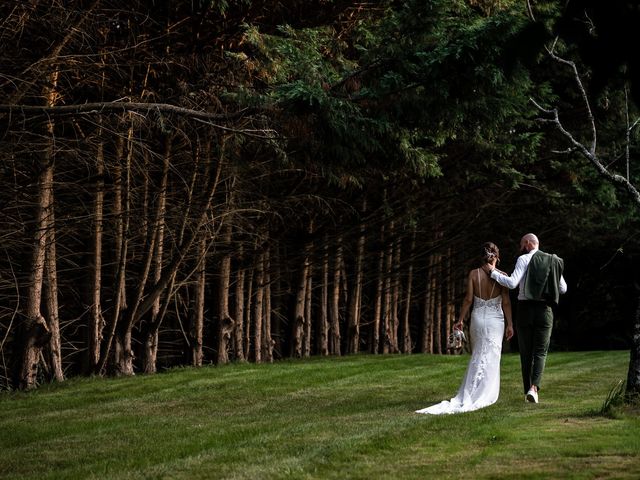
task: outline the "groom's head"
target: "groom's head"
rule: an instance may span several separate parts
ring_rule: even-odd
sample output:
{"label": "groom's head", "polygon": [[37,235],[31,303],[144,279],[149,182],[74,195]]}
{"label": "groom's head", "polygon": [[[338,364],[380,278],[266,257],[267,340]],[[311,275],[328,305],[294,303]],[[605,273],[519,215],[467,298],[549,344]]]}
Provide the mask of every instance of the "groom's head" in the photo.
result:
{"label": "groom's head", "polygon": [[528,233],[522,237],[520,244],[520,249],[522,254],[528,253],[532,250],[538,248],[539,244],[539,241],[536,235],[532,233]]}

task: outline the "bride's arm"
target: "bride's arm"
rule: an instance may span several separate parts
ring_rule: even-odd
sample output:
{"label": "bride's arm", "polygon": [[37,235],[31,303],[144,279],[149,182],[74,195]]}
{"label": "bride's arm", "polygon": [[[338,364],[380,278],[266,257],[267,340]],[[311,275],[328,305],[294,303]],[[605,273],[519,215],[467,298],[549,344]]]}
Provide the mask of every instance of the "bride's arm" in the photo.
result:
{"label": "bride's arm", "polygon": [[466,292],[462,304],[461,310],[459,315],[458,322],[452,326],[456,329],[463,330],[463,321],[467,316],[472,304],[473,300],[473,287],[472,272],[469,272],[467,280]]}
{"label": "bride's arm", "polygon": [[505,331],[505,336],[507,340],[510,340],[514,333],[512,321],[512,309],[510,300],[509,289],[505,287],[501,287],[502,301],[502,307],[504,314],[506,324]]}

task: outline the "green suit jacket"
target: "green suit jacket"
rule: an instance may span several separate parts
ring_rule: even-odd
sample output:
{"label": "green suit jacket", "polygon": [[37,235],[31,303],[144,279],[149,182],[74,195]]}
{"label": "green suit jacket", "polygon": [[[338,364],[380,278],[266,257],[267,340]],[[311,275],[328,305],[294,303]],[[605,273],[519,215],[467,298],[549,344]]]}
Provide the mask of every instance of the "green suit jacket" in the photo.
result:
{"label": "green suit jacket", "polygon": [[543,301],[550,304],[557,305],[559,301],[560,291],[560,279],[563,273],[564,263],[562,259],[554,254],[549,254],[538,250],[532,257],[528,267],[524,287],[524,295],[527,300]]}

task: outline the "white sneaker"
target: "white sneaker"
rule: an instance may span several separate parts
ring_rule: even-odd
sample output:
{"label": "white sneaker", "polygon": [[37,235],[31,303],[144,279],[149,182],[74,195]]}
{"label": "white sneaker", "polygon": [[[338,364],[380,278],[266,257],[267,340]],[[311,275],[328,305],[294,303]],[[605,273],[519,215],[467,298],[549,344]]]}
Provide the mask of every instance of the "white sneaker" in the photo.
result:
{"label": "white sneaker", "polygon": [[536,390],[532,388],[527,392],[526,397],[526,401],[532,403],[538,403],[538,395]]}

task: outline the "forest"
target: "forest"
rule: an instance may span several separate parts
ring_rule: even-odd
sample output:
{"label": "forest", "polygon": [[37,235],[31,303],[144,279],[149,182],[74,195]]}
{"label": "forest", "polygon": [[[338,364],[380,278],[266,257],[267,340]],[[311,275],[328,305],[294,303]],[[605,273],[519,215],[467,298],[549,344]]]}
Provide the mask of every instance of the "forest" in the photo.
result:
{"label": "forest", "polygon": [[635,2],[499,0],[284,0],[277,2],[261,0],[4,0],[0,12],[0,390],[25,389],[75,376],[151,374],[169,367],[349,354],[454,354],[445,342],[459,313],[467,272],[476,266],[482,243],[493,240],[501,249],[501,269],[512,270],[522,234],[535,232],[543,249],[563,257],[569,290],[555,314],[554,350],[631,349],[634,363],[633,328],[640,339],[638,222],[640,65],[633,51],[640,10]]}

